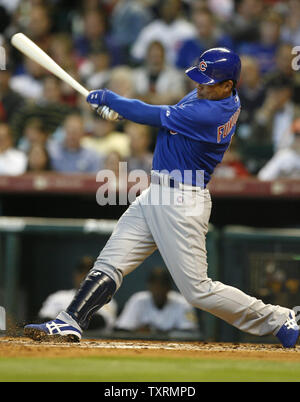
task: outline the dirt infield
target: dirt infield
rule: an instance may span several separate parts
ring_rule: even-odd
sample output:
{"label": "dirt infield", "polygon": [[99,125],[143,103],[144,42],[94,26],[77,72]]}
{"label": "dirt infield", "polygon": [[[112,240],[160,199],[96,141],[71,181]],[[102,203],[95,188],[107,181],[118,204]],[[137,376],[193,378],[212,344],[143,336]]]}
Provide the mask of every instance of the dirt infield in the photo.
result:
{"label": "dirt infield", "polygon": [[118,340],[96,340],[86,339],[77,344],[63,343],[41,343],[33,341],[27,338],[17,338],[5,337],[0,339],[0,357],[73,357],[102,356],[148,356],[196,358],[256,359],[290,361],[300,361],[300,345],[292,349],[284,349],[278,345],[256,344],[209,343],[205,342],[183,342]]}

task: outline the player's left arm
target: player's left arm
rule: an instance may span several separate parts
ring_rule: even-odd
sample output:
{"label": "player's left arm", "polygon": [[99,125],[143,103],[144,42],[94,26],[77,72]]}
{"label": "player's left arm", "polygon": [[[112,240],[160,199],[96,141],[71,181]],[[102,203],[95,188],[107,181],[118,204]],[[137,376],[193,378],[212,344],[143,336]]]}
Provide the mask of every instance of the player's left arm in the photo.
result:
{"label": "player's left arm", "polygon": [[94,108],[103,106],[107,106],[111,109],[115,111],[124,118],[140,124],[144,124],[149,125],[160,127],[162,125],[161,120],[161,110],[166,106],[151,105],[136,99],[129,99],[121,96],[109,90],[106,89],[102,90],[97,90],[90,92],[87,98],[87,102]]}

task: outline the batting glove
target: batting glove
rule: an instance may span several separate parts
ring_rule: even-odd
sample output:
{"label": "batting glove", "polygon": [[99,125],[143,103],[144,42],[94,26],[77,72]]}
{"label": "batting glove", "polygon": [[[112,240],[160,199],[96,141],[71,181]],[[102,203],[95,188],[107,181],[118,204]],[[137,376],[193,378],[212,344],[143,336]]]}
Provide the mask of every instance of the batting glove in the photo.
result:
{"label": "batting glove", "polygon": [[104,105],[105,103],[105,97],[106,91],[105,89],[103,90],[99,90],[91,91],[88,95],[86,99],[86,100],[94,109],[98,109],[98,107]]}
{"label": "batting glove", "polygon": [[107,120],[114,121],[119,119],[120,121],[121,117],[118,113],[114,111],[107,106],[103,106],[105,102],[105,97],[106,91],[105,89],[103,90],[99,90],[91,91],[87,97],[87,101],[92,107],[103,119]]}

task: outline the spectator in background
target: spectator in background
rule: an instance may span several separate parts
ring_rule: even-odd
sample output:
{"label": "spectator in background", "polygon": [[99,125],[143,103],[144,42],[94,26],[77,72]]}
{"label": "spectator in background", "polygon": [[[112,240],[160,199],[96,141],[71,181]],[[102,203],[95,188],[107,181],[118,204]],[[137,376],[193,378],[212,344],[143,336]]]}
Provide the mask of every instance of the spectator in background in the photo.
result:
{"label": "spectator in background", "polygon": [[40,47],[45,51],[49,53],[49,48],[51,40],[51,34],[53,22],[51,11],[51,7],[49,7],[45,1],[35,2],[33,1],[28,3],[28,20],[26,25],[25,33]]}
{"label": "spectator in background", "polygon": [[[72,39],[69,35],[62,33],[52,34],[49,53],[56,63],[61,67],[76,80],[80,83],[80,77],[78,69],[78,62],[76,58]],[[78,101],[83,97],[68,84],[63,81],[59,80],[60,94],[58,94],[58,101],[70,106],[71,107],[77,107],[79,102]]]}
{"label": "spectator in background", "polygon": [[90,52],[89,57],[81,65],[79,69],[79,74],[83,82],[85,82],[87,87],[92,89],[97,88],[105,87],[110,78],[111,70],[111,64],[110,55],[108,50],[105,45],[99,43],[92,46]]}
{"label": "spectator in background", "polygon": [[259,64],[262,75],[271,71],[274,67],[276,55],[280,41],[280,36],[282,21],[282,19],[280,15],[274,12],[270,12],[265,15],[259,26],[259,40],[254,42],[249,42],[241,43],[238,47],[237,51],[241,55],[245,54],[256,58]]}
{"label": "spectator in background", "polygon": [[275,180],[281,178],[300,178],[300,119],[299,117],[293,122],[292,126],[293,142],[289,147],[281,149],[277,151],[270,161],[262,168],[258,174],[258,178],[263,181],[267,180]]}
{"label": "spectator in background", "polygon": [[18,149],[22,150],[23,152],[27,153],[32,146],[38,144],[36,145],[46,146],[49,135],[44,125],[42,120],[37,118],[33,118],[26,121],[23,134],[18,144]]}
{"label": "spectator in background", "polygon": [[240,83],[238,91],[242,106],[241,112],[239,118],[237,133],[237,137],[242,141],[251,141],[252,127],[253,118],[257,110],[262,106],[266,96],[266,92],[262,77],[257,60],[255,58],[248,56],[241,56],[241,62],[242,66]]}
{"label": "spectator in background", "polygon": [[[207,0],[207,5],[213,14],[214,15],[222,22],[229,22],[233,15],[235,2],[232,0]],[[205,4],[205,1],[202,1],[203,4]]]}
{"label": "spectator in background", "polygon": [[176,69],[166,63],[164,46],[158,41],[154,41],[149,44],[145,61],[141,67],[135,69],[133,72],[134,77],[135,93],[137,97],[147,103],[160,105],[163,104],[175,104],[184,96],[185,90],[185,83],[184,76]]}
{"label": "spectator in background", "polygon": [[193,307],[187,303],[183,296],[177,292],[172,290],[172,281],[167,271],[157,266],[151,273],[148,279],[148,290],[139,292],[129,298],[115,324],[115,329],[119,330],[132,331],[151,334],[159,332],[166,333],[173,331],[198,331],[197,317]]}
{"label": "spectator in background", "polygon": [[23,96],[11,89],[10,85],[10,81],[12,76],[12,65],[7,65],[5,70],[0,70],[0,122],[12,123],[14,116],[15,112],[19,110],[23,106],[25,101]]}
{"label": "spectator in background", "polygon": [[43,172],[52,171],[51,166],[50,157],[47,148],[41,144],[36,143],[32,145],[27,154],[27,172],[39,173]]}
{"label": "spectator in background", "polygon": [[127,185],[127,181],[125,181],[121,179],[119,179],[120,175],[120,163],[125,161],[117,151],[112,151],[106,156],[104,164],[104,169],[108,170],[114,174],[110,176],[110,188],[116,188],[116,191],[123,191],[127,194],[128,190]]}
{"label": "spectator in background", "polygon": [[159,18],[155,19],[146,26],[139,34],[131,49],[131,56],[133,60],[139,63],[142,63],[146,56],[147,49],[150,43],[154,41],[160,41],[164,46],[166,50],[166,60],[171,65],[175,65],[176,53],[183,40],[196,34],[196,31],[193,25],[188,21],[182,17],[182,2],[179,0],[161,0],[159,8]]}
{"label": "spectator in background", "polygon": [[287,293],[287,298],[289,305],[298,306],[299,306],[300,298],[299,294],[300,286],[300,282],[297,276],[295,275],[294,279],[293,277],[286,280],[285,284],[285,288]]}
{"label": "spectator in background", "polygon": [[0,123],[0,175],[20,175],[24,173],[26,169],[27,160],[26,155],[22,152],[18,150],[13,147],[13,140],[10,128],[6,123]]}
{"label": "spectator in background", "polygon": [[[44,302],[38,314],[38,320],[41,321],[50,320],[55,318],[61,310],[65,309],[71,302],[80,284],[93,266],[94,260],[91,256],[83,256],[80,260],[74,270],[73,279],[74,288],[67,290],[60,290],[48,296]],[[108,304],[104,305],[92,318],[89,325],[89,330],[97,330],[102,329],[110,330],[114,324],[116,318],[117,306],[115,300],[111,300]]]}
{"label": "spectator in background", "polygon": [[116,151],[111,151],[107,156],[105,160],[105,164],[104,168],[113,172],[114,172],[116,179],[118,179],[119,175],[119,164],[123,161],[120,154]]}
{"label": "spectator in background", "polygon": [[229,36],[224,34],[218,25],[215,17],[208,7],[204,6],[202,1],[196,1],[192,6],[191,17],[197,33],[195,37],[188,38],[183,41],[176,58],[176,66],[181,69],[185,69],[195,64],[200,55],[207,49],[217,47],[225,47],[233,49],[233,42]]}
{"label": "spectator in background", "polygon": [[83,60],[87,58],[93,46],[101,44],[105,46],[109,51],[112,65],[116,65],[121,63],[121,55],[119,51],[119,47],[114,43],[108,29],[108,25],[107,18],[104,12],[101,8],[94,8],[86,10],[83,16],[83,33],[77,37],[75,37],[74,45],[76,53],[78,58]]}
{"label": "spectator in background", "polygon": [[274,260],[270,259],[270,261],[266,261],[265,265],[264,280],[264,286],[260,288],[255,296],[261,298],[267,303],[279,304],[288,305],[290,304],[287,293],[285,291],[286,274],[285,270],[279,267]]}
{"label": "spectator in background", "polygon": [[150,174],[152,166],[152,161],[153,155],[149,150],[151,142],[151,132],[148,126],[138,124],[128,121],[125,125],[125,133],[128,135],[130,143],[130,155],[127,161],[128,172],[139,169],[144,171],[148,174]]}
{"label": "spectator in background", "polygon": [[274,67],[272,71],[264,76],[264,84],[267,88],[271,88],[275,80],[285,79],[290,80],[293,88],[293,94],[292,99],[295,104],[300,104],[300,88],[299,71],[293,70],[293,59],[295,56],[292,51],[293,51],[293,46],[287,43],[282,43],[278,48],[276,55]]}
{"label": "spectator in background", "polygon": [[88,9],[83,13],[82,19],[83,31],[81,35],[75,37],[74,45],[76,53],[78,57],[83,59],[88,56],[92,45],[96,43],[102,43],[106,41],[107,29],[107,23],[106,23],[103,11],[100,9]]}
{"label": "spectator in background", "polygon": [[98,152],[102,155],[108,156],[112,152],[118,152],[122,158],[126,158],[130,155],[129,138],[127,134],[117,130],[116,123],[112,121],[108,121],[96,116],[93,120],[92,132],[90,136],[85,136],[82,141],[82,145],[87,148],[92,149]]}
{"label": "spectator in background", "polygon": [[134,76],[133,71],[129,66],[120,65],[112,69],[109,81],[107,84],[107,88],[113,91],[122,96],[130,98],[134,95]]}
{"label": "spectator in background", "polygon": [[256,137],[261,139],[262,141],[266,140],[271,142],[275,151],[290,144],[291,138],[290,129],[294,116],[295,110],[295,106],[292,101],[293,91],[293,84],[291,80],[282,76],[278,76],[269,81],[265,100],[261,108],[257,112],[255,117],[256,131]]}
{"label": "spectator in background", "polygon": [[74,50],[72,37],[66,33],[61,32],[52,35],[50,44],[49,49],[49,54],[60,67],[67,71],[73,70],[77,62]]}
{"label": "spectator in background", "polygon": [[259,71],[257,59],[249,56],[241,56],[242,65],[241,78],[239,89],[239,95],[241,100],[242,108],[237,127],[236,136],[238,150],[242,154],[243,160],[248,170],[255,175],[267,162],[278,148],[289,145],[291,139],[290,128],[294,116],[296,103],[298,94],[297,87],[297,73],[292,68],[292,47],[288,44],[281,44],[278,49],[276,55],[276,61],[273,71],[264,75]]}
{"label": "spectator in background", "polygon": [[16,75],[11,76],[10,85],[12,90],[16,92],[21,96],[25,98],[30,101],[39,101],[43,96],[43,80],[45,76],[46,72],[41,66],[29,58],[25,57],[24,62],[24,69],[23,73]]}
{"label": "spectator in background", "polygon": [[[241,59],[242,66],[240,83],[238,91],[242,106],[236,130],[235,139],[235,143],[236,149],[241,156],[241,160],[250,173],[257,173],[257,164],[264,164],[272,154],[272,149],[270,137],[257,139],[255,136],[255,116],[257,112],[262,106],[264,102],[266,94],[266,90],[263,84],[263,78],[259,68],[258,62],[255,58],[248,56],[242,56]],[[267,144],[266,149],[263,148],[263,143]],[[258,133],[263,137],[263,132]],[[265,158],[264,154],[265,150],[267,154]],[[263,161],[260,162],[261,157],[263,157]]]}
{"label": "spectator in background", "polygon": [[227,21],[225,27],[227,32],[234,42],[236,47],[240,44],[245,42],[250,43],[254,42],[259,40],[259,27],[263,17],[265,5],[265,2],[261,0],[241,0],[235,2],[235,11],[233,14],[231,19]]}
{"label": "spectator in background", "polygon": [[300,42],[300,9],[298,0],[290,0],[286,2],[286,13],[283,24],[281,30],[281,40],[289,43],[293,46],[299,46]]}
{"label": "spectator in background", "polygon": [[[285,78],[280,78],[274,80],[267,90],[262,106],[254,112],[250,128],[250,135],[247,136],[247,130],[242,126],[240,131],[239,125],[237,128],[238,150],[243,154],[243,161],[250,173],[256,175],[261,168],[266,164],[278,149],[289,145],[291,140],[290,128],[296,109],[292,99],[293,90],[291,81]],[[244,133],[244,139],[242,136]]]}
{"label": "spectator in background", "polygon": [[63,102],[62,84],[61,81],[52,75],[47,75],[43,81],[43,96],[34,103],[27,103],[15,113],[12,123],[12,127],[16,142],[19,140],[23,133],[27,121],[34,117],[42,120],[47,132],[52,133],[60,126],[67,115],[74,109]]}
{"label": "spectator in background", "polygon": [[222,161],[216,168],[214,172],[213,177],[222,178],[230,178],[228,179],[243,178],[250,177],[250,174],[242,161],[242,157],[239,154],[236,146],[236,142],[234,136],[229,149],[225,153]]}
{"label": "spectator in background", "polygon": [[81,143],[85,134],[84,121],[80,114],[74,113],[66,117],[63,126],[63,142],[53,142],[49,148],[52,169],[58,172],[69,173],[97,173],[103,166],[103,157],[93,150],[83,147]]}
{"label": "spectator in background", "polygon": [[1,0],[0,3],[1,7],[3,7],[9,15],[13,14],[16,10],[19,5],[19,4],[21,0]]}
{"label": "spectator in background", "polygon": [[115,4],[112,12],[110,16],[111,30],[112,37],[115,43],[118,43],[124,55],[124,63],[129,63],[128,57],[130,49],[136,39],[143,28],[149,24],[152,20],[152,15],[148,8],[139,0],[115,0]]}

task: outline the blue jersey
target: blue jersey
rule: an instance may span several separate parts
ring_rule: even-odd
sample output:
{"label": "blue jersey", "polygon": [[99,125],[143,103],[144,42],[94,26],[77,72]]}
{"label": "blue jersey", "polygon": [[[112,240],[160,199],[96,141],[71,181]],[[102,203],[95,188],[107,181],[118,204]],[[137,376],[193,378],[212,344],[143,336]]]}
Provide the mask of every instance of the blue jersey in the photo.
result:
{"label": "blue jersey", "polygon": [[177,105],[161,107],[161,117],[162,127],[159,131],[154,154],[152,167],[154,171],[165,172],[169,172],[170,176],[183,183],[206,187],[217,164],[221,162],[224,154],[228,147],[235,130],[236,123],[240,112],[240,101],[237,92],[234,90],[232,96],[218,101],[213,100],[201,99],[197,98],[197,90],[195,89],[183,98]]}

